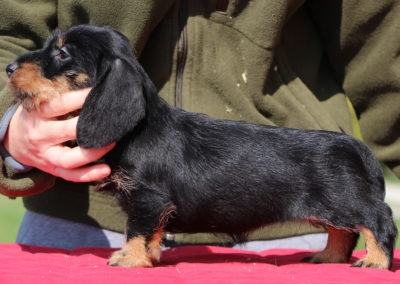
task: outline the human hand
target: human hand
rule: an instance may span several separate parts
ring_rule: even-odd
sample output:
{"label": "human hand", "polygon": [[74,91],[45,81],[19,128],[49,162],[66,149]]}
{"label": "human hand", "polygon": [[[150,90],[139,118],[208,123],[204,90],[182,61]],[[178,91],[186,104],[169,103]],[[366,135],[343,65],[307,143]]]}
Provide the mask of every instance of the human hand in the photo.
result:
{"label": "human hand", "polygon": [[68,147],[62,144],[67,141],[76,139],[76,128],[78,117],[59,121],[58,116],[64,115],[81,108],[90,90],[90,88],[66,93],[41,106],[39,111],[27,111],[19,106],[11,120],[3,143],[10,155],[19,162],[28,166],[32,166],[51,174],[70,181],[79,182],[87,182],[101,179],[109,175],[111,171],[110,167],[105,164],[86,165],[100,158],[114,147],[115,143],[109,145],[102,148],[94,149],[85,149],[78,146],[73,148]]}

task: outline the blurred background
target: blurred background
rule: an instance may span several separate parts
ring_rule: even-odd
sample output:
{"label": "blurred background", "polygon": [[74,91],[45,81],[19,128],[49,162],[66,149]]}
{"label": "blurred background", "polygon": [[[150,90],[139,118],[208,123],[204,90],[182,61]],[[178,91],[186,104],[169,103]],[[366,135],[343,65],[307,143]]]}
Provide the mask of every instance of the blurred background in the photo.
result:
{"label": "blurred background", "polygon": [[17,234],[18,228],[23,216],[25,210],[24,209],[21,198],[17,198],[13,200],[0,194],[0,243],[10,243],[14,242]]}
{"label": "blurred background", "polygon": [[[18,230],[19,225],[25,212],[21,198],[11,199],[7,197],[0,195],[0,243],[14,243]],[[396,177],[388,170],[384,168],[386,184],[386,201],[392,208],[397,226],[400,232],[400,180]],[[364,241],[362,237],[359,240],[356,250],[365,248]],[[400,239],[398,237],[396,247],[400,249]]]}

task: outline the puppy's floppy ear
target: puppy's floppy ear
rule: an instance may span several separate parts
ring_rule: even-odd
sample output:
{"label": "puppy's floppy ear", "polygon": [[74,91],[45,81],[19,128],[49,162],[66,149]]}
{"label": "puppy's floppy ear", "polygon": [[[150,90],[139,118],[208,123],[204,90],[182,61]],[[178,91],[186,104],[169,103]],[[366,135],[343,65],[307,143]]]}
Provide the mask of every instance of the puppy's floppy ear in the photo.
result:
{"label": "puppy's floppy ear", "polygon": [[142,120],[145,115],[145,107],[146,103],[144,95],[143,76],[143,71],[137,62],[133,60],[118,58],[109,59],[103,58],[99,69],[95,84],[85,101],[79,117],[77,128],[77,141],[79,145],[85,148],[99,148],[121,139],[126,133],[130,131]]}

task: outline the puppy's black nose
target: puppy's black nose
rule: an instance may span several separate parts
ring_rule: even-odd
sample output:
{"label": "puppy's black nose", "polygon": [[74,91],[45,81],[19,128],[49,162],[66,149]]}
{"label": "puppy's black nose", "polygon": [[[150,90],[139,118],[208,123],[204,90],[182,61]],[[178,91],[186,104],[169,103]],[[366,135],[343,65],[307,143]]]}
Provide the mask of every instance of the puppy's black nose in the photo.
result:
{"label": "puppy's black nose", "polygon": [[9,78],[18,68],[18,65],[15,63],[10,63],[12,64],[8,64],[6,67],[6,72]]}

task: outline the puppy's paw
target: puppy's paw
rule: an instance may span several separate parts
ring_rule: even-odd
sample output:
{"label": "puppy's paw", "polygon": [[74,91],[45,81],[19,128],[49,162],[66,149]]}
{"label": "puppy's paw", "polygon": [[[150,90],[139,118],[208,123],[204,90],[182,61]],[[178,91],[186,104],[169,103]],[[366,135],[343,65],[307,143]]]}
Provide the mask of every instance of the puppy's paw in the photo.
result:
{"label": "puppy's paw", "polygon": [[380,262],[372,261],[367,258],[363,258],[352,264],[351,267],[364,267],[368,268],[385,269],[389,269],[389,265],[387,261]]}
{"label": "puppy's paw", "polygon": [[325,250],[325,251],[318,252],[314,253],[309,256],[302,259],[302,262],[307,263],[321,264],[322,263],[345,263],[347,262],[347,258],[343,255],[339,254],[334,254]]}
{"label": "puppy's paw", "polygon": [[301,261],[301,262],[306,263],[313,263],[318,264],[323,263],[323,260],[317,256],[314,255],[316,254],[313,254],[307,257],[304,257]]}
{"label": "puppy's paw", "polygon": [[151,267],[154,265],[153,264],[149,257],[146,255],[130,254],[123,250],[119,250],[119,251],[114,252],[110,258],[107,264],[111,266],[132,267]]}

